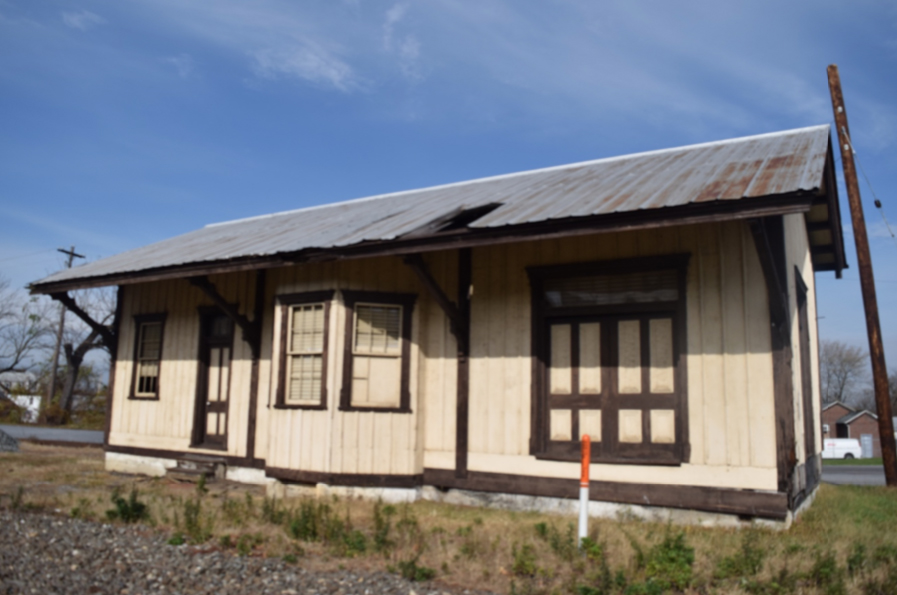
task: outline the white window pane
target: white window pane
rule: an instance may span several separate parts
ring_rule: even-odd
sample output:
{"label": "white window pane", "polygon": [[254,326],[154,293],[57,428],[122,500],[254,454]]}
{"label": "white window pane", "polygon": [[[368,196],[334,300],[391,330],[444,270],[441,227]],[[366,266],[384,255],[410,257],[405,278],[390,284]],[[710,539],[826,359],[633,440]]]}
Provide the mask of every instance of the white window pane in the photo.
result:
{"label": "white window pane", "polygon": [[356,353],[385,354],[399,354],[401,342],[401,306],[359,304],[355,305],[355,336],[354,349]]}
{"label": "white window pane", "polygon": [[641,393],[641,356],[640,333],[640,323],[637,319],[618,322],[618,335],[619,360],[618,375],[619,393]]}
{"label": "white window pane", "polygon": [[598,394],[602,389],[601,380],[601,351],[600,347],[601,331],[601,323],[584,323],[579,325],[580,338],[579,393]]}
{"label": "white window pane", "polygon": [[352,405],[357,406],[382,407],[399,407],[401,399],[401,358],[395,357],[376,357],[354,356],[353,368]]}
{"label": "white window pane", "polygon": [[579,430],[581,435],[588,435],[593,442],[600,442],[602,434],[601,427],[602,414],[601,410],[580,410],[579,415]]}
{"label": "white window pane", "polygon": [[140,340],[138,352],[138,358],[143,359],[158,360],[160,355],[161,341],[161,323],[156,322],[150,323],[142,323],[140,327]]}
{"label": "white window pane", "polygon": [[567,324],[551,325],[551,356],[549,380],[551,394],[570,394],[572,389],[571,344],[571,326]]}
{"label": "white window pane", "polygon": [[550,439],[554,441],[568,441],[572,439],[572,411],[568,409],[552,409],[550,412]]}
{"label": "white window pane", "polygon": [[674,393],[673,352],[672,319],[652,319],[649,324],[650,348],[650,389],[652,393]]}
{"label": "white window pane", "polygon": [[311,305],[295,306],[291,307],[291,332],[289,353],[319,353],[323,352],[324,328],[325,323],[323,304],[309,304]]}
{"label": "white window pane", "polygon": [[624,443],[642,443],[642,410],[619,410],[619,442]]}
{"label": "white window pane", "polygon": [[654,443],[675,443],[675,414],[674,410],[653,410],[650,412],[651,434],[651,441]]}
{"label": "white window pane", "polygon": [[286,401],[293,403],[300,402],[308,402],[319,403],[321,399],[323,357],[318,355],[298,355],[290,357],[289,387]]}

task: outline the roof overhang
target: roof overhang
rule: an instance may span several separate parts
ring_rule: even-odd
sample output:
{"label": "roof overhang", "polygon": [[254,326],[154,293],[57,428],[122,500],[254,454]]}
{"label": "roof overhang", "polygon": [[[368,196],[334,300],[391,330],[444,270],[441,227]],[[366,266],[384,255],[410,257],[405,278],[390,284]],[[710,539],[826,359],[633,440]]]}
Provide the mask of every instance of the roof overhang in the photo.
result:
{"label": "roof overhang", "polygon": [[[578,217],[527,224],[482,229],[472,228],[422,236],[418,235],[390,240],[362,242],[352,246],[305,250],[290,253],[193,263],[178,266],[151,268],[132,272],[74,279],[51,283],[36,283],[29,286],[32,294],[50,294],[72,290],[115,285],[123,285],[154,281],[286,266],[304,263],[410,254],[488,245],[557,238],[599,233],[606,233],[757,218],[798,213],[808,214],[823,206],[830,209],[830,199],[817,193],[802,193],[737,200],[723,200],[650,210],[643,210],[590,217]],[[821,270],[834,270],[841,274],[834,259],[831,264],[823,262]],[[831,236],[840,239],[840,228],[831,230]]]}

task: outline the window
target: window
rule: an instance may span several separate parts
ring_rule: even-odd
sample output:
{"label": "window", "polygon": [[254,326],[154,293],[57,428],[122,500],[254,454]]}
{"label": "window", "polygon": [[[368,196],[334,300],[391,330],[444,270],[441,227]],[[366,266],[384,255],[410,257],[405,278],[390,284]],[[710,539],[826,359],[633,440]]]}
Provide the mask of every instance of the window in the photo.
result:
{"label": "window", "polygon": [[542,459],[578,460],[581,435],[588,434],[592,442],[592,461],[609,463],[678,464],[688,457],[687,436],[685,353],[685,277],[688,255],[678,255],[643,259],[529,268],[534,312],[533,324],[534,385],[531,453]]}
{"label": "window", "polygon": [[165,318],[164,314],[134,316],[135,324],[134,375],[130,399],[139,399],[156,400],[159,396],[159,384],[162,354],[163,333]]}
{"label": "window", "polygon": [[281,308],[281,321],[280,371],[276,407],[281,408],[325,409],[327,404],[327,391],[326,382],[329,310],[334,291],[322,291],[278,296],[278,302]]}
{"label": "window", "polygon": [[411,317],[416,296],[409,294],[397,294],[343,290],[347,312],[344,373],[340,409],[347,410],[410,412],[410,392],[409,388]]}

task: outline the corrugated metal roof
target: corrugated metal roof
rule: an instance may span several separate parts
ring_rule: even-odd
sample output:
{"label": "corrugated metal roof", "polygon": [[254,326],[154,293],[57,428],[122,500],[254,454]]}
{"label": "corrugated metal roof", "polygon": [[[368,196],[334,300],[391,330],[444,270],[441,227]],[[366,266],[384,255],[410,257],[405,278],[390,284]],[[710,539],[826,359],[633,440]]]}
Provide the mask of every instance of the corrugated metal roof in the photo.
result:
{"label": "corrugated metal roof", "polygon": [[36,289],[46,284],[193,264],[350,246],[367,241],[386,241],[398,239],[451,212],[491,204],[500,206],[468,225],[471,230],[508,227],[537,222],[656,209],[717,201],[729,201],[820,189],[830,136],[828,124],[805,128],[604,159],[384,195],[210,225],[196,231],[53,274],[34,284]]}

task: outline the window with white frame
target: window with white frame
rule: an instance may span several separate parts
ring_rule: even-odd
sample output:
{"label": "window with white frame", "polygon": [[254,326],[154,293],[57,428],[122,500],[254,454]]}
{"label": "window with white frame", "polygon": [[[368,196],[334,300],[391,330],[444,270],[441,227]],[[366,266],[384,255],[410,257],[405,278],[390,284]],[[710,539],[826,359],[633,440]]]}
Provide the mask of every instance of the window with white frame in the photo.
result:
{"label": "window with white frame", "polygon": [[277,395],[277,406],[288,408],[326,408],[326,380],[329,307],[333,291],[325,291],[281,296],[277,299],[281,305],[282,329],[281,338],[280,378]]}
{"label": "window with white frame", "polygon": [[343,390],[340,407],[345,410],[383,410],[405,412],[409,411],[409,368],[411,311],[416,296],[405,294],[394,294],[371,292],[343,291],[347,310],[347,325]]}
{"label": "window with white frame", "polygon": [[162,354],[162,342],[165,317],[163,313],[152,315],[140,315],[135,317],[135,332],[134,378],[131,398],[138,399],[157,399],[159,394],[159,382]]}

